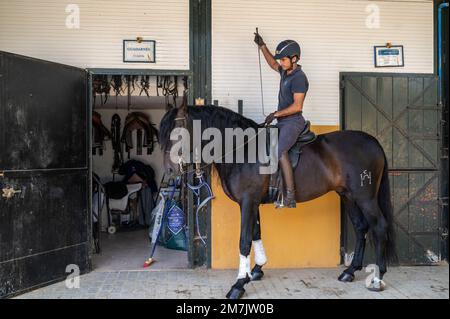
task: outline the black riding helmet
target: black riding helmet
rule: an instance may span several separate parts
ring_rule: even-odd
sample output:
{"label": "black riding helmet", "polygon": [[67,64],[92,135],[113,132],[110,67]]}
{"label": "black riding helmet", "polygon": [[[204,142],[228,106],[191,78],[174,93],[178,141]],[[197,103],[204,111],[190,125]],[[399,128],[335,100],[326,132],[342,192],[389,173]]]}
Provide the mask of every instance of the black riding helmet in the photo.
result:
{"label": "black riding helmet", "polygon": [[280,59],[284,57],[290,57],[297,56],[299,60],[301,53],[300,45],[295,41],[293,40],[285,40],[281,42],[280,42],[277,47],[275,53],[274,59]]}

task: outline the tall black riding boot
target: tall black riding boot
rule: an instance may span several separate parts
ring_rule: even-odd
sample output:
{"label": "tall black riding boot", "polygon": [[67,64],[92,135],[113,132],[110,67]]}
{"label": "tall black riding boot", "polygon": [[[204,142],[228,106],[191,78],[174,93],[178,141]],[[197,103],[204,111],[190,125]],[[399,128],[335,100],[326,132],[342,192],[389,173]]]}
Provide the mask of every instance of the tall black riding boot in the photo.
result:
{"label": "tall black riding boot", "polygon": [[295,186],[294,175],[291,163],[287,152],[283,152],[281,157],[279,161],[281,167],[286,188],[286,196],[284,199],[284,206],[290,208],[296,208],[295,190]]}

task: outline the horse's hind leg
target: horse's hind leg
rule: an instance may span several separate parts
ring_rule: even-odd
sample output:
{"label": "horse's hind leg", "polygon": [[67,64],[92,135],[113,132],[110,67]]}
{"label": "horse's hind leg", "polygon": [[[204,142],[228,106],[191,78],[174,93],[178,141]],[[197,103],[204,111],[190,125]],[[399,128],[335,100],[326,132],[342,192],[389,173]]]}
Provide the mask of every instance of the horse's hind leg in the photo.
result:
{"label": "horse's hind leg", "polygon": [[250,261],[250,256],[253,234],[253,230],[257,217],[257,206],[249,199],[245,199],[240,203],[241,211],[241,221],[240,244],[240,265],[236,283],[232,286],[230,291],[227,293],[226,297],[230,299],[237,299],[241,298],[245,291],[244,286],[251,280]]}
{"label": "horse's hind leg", "polygon": [[262,241],[261,236],[260,216],[259,207],[257,209],[257,215],[253,230],[253,248],[255,256],[255,265],[251,272],[251,279],[254,281],[261,280],[265,273],[262,271],[262,266],[267,263],[267,258],[265,252]]}
{"label": "horse's hind leg", "polygon": [[358,201],[357,203],[369,225],[371,233],[372,232],[375,245],[377,270],[373,279],[371,285],[368,289],[374,291],[382,291],[384,288],[384,282],[382,282],[383,277],[387,270],[386,263],[386,253],[388,230],[388,224],[376,200],[365,200],[363,201]]}
{"label": "horse's hind leg", "polygon": [[354,280],[354,272],[362,269],[363,262],[366,243],[366,237],[369,227],[369,226],[361,211],[360,210],[353,201],[344,199],[345,205],[345,209],[353,225],[355,232],[356,238],[356,242],[354,255],[351,264],[338,278],[339,281],[350,282]]}

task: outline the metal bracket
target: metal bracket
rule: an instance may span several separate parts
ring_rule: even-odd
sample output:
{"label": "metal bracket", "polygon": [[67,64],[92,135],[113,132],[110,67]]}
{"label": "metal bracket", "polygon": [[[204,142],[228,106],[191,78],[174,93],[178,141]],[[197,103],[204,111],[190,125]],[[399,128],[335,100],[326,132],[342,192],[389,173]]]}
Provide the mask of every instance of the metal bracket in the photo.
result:
{"label": "metal bracket", "polygon": [[448,202],[449,198],[447,197],[439,197],[438,200],[438,204],[441,206],[448,206]]}

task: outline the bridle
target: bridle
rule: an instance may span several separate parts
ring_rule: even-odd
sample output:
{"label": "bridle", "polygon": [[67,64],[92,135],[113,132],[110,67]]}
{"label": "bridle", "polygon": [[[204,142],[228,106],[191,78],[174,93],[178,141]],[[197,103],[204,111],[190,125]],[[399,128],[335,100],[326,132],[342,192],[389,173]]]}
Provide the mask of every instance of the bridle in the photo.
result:
{"label": "bridle", "polygon": [[[183,158],[181,155],[178,159],[178,166],[180,171],[180,175],[194,173],[198,176],[199,174],[203,174],[203,173],[202,169],[207,167],[213,164],[213,163],[206,164],[204,165],[200,165],[200,163],[196,162],[195,165],[195,169],[190,170],[188,171],[184,170],[184,165],[187,164],[183,162]],[[258,136],[260,132],[259,131],[256,135],[242,144],[233,148],[231,151],[221,156],[221,158],[225,158],[228,154],[233,152],[249,143],[250,141]],[[185,123],[181,126],[176,126],[173,128],[187,128],[187,119],[186,115],[185,115],[181,117],[177,117],[173,120],[176,122],[182,121]],[[267,127],[267,123],[261,123],[257,125]],[[166,149],[165,153],[170,153],[170,151]]]}
{"label": "bridle", "polygon": [[[198,238],[202,241],[203,244],[207,244],[206,243],[203,236],[201,235],[199,227],[198,216],[201,209],[205,208],[207,203],[214,198],[211,188],[205,179],[203,175],[204,174],[203,169],[214,163],[209,163],[204,165],[200,165],[200,161],[195,163],[195,169],[187,171],[183,168],[186,163],[183,162],[182,156],[179,156],[178,162],[179,168],[179,175],[189,174],[195,172],[195,177],[198,181],[197,185],[191,185],[186,180],[186,184],[191,191],[196,195],[197,200],[196,217]],[[187,119],[186,115],[181,117],[177,117],[173,120],[176,122],[183,122],[183,126],[176,126],[173,128],[187,128]],[[206,198],[201,202],[201,189],[206,187]],[[233,148],[232,152],[250,142],[251,139],[248,139],[245,143],[235,148]],[[170,153],[170,150],[165,150],[166,153]],[[223,158],[229,153],[225,153],[222,157]],[[253,137],[254,138],[259,135],[259,132]]]}

